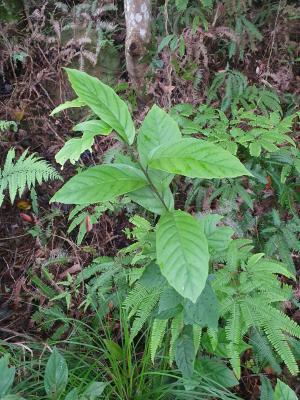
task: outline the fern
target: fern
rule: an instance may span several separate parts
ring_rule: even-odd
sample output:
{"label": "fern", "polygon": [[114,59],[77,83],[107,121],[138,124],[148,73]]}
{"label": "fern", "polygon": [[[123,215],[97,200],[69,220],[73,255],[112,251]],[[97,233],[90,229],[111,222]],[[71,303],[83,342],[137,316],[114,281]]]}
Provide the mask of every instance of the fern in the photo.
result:
{"label": "fern", "polygon": [[131,309],[129,313],[129,318],[134,317],[131,330],[131,338],[133,339],[139,333],[146,322],[151,316],[155,308],[158,303],[162,289],[159,287],[148,289],[139,283],[138,282],[125,300],[124,305],[127,310]]}
{"label": "fern", "polygon": [[105,202],[107,203],[97,205],[90,211],[91,207],[87,208],[85,205],[79,205],[74,207],[74,208],[70,214],[68,220],[71,222],[68,228],[68,234],[78,228],[76,243],[79,245],[81,244],[86,234],[91,230],[93,225],[97,223],[102,215],[109,210],[113,211],[113,204],[110,202]]}
{"label": "fern", "polygon": [[295,272],[295,268],[293,260],[291,256],[290,250],[300,252],[300,245],[299,241],[298,236],[300,232],[300,221],[298,217],[294,215],[293,219],[287,222],[281,222],[279,213],[273,208],[271,215],[271,221],[272,225],[268,222],[268,227],[261,230],[261,234],[263,239],[265,243],[264,249],[267,255],[272,256],[277,255],[288,267],[291,272]]}
{"label": "fern", "polygon": [[29,190],[38,183],[39,184],[55,179],[61,179],[59,174],[55,170],[55,169],[44,160],[34,154],[28,156],[28,150],[24,151],[18,160],[14,164],[15,153],[15,149],[10,149],[8,153],[3,167],[0,171],[0,205],[2,204],[4,197],[4,191],[8,189],[11,202],[13,203],[18,192],[20,196],[21,196],[26,186]]}
{"label": "fern", "polygon": [[0,120],[0,132],[3,132],[12,129],[16,133],[18,128],[16,122],[14,121]]}
{"label": "fern", "polygon": [[161,344],[165,334],[168,321],[168,319],[154,319],[152,326],[151,332],[150,343],[150,348],[151,360],[153,364],[158,349]]}
{"label": "fern", "polygon": [[108,257],[98,257],[88,266],[84,268],[74,281],[77,288],[81,285],[85,286],[86,294],[86,298],[81,305],[86,309],[91,306],[99,309],[98,314],[99,317],[104,317],[109,310],[109,305],[116,307],[123,301],[127,293],[127,277],[128,273],[121,263]]}
{"label": "fern", "polygon": [[194,342],[195,354],[196,355],[199,349],[201,341],[202,333],[202,329],[201,327],[197,325],[193,325],[193,338]]}
{"label": "fern", "polygon": [[262,367],[269,366],[271,367],[273,371],[277,374],[281,374],[281,369],[277,359],[265,335],[262,331],[257,329],[253,329],[250,334],[250,338],[249,342],[252,346],[253,351],[255,357]]}
{"label": "fern", "polygon": [[251,329],[255,329],[264,333],[273,349],[287,366],[292,374],[297,374],[298,368],[292,352],[288,344],[287,334],[300,339],[300,327],[279,309],[280,304],[291,297],[291,287],[287,285],[282,285],[277,278],[277,273],[289,279],[294,279],[293,274],[281,263],[265,259],[263,253],[247,256],[247,252],[239,253],[240,248],[233,241],[228,252],[228,265],[223,269],[216,272],[216,276],[212,284],[220,302],[220,309],[221,315],[226,321],[226,335],[231,364],[237,376],[240,377],[240,363],[239,348],[245,334]]}
{"label": "fern", "polygon": [[175,352],[176,342],[182,330],[184,325],[183,322],[183,313],[181,312],[174,318],[173,319],[171,325],[171,335],[169,353],[169,363],[171,367],[175,357]]}

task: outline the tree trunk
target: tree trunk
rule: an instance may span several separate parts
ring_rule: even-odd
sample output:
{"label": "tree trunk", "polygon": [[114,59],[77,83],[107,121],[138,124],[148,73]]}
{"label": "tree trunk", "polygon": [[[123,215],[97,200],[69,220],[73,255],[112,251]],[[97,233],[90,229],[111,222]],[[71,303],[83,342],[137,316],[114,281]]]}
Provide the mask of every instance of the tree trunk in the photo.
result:
{"label": "tree trunk", "polygon": [[135,89],[140,96],[142,93],[148,66],[143,62],[141,62],[142,58],[146,55],[151,39],[151,0],[124,0],[126,25],[126,41],[125,46],[126,64],[129,77]]}

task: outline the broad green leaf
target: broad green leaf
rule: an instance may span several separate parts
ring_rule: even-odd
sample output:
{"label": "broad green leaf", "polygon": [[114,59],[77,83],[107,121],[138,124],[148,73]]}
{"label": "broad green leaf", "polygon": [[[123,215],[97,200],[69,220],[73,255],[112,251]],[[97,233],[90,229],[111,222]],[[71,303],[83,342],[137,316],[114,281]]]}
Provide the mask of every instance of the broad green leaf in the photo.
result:
{"label": "broad green leaf", "polygon": [[112,128],[107,124],[103,121],[99,120],[87,120],[89,121],[85,121],[78,124],[73,127],[73,131],[81,131],[85,133],[85,132],[92,133],[96,135],[103,135],[105,136],[110,134],[112,130]]}
{"label": "broad green leaf", "polygon": [[88,150],[88,151],[92,152],[92,147],[94,143],[94,137],[98,134],[90,133],[86,133],[80,138],[73,138],[67,141],[57,154],[56,153],[55,159],[59,164],[63,166],[68,160],[73,164],[78,161],[82,153]]}
{"label": "broad green leaf", "polygon": [[54,398],[59,397],[65,389],[68,381],[68,367],[66,362],[63,356],[59,352],[55,347],[52,353],[47,362],[45,371],[44,382],[45,391],[49,397]]}
{"label": "broad green leaf", "polygon": [[181,139],[181,133],[177,123],[174,119],[158,106],[154,105],[148,113],[144,120],[139,132],[137,139],[137,145],[140,158],[142,165],[146,168],[150,152],[157,147],[163,144],[169,144],[177,142]]}
{"label": "broad green leaf", "polygon": [[[157,195],[149,185],[145,187],[137,190],[128,194],[129,198],[134,202],[140,205],[149,211],[159,215],[163,214],[166,210],[163,204]],[[169,187],[167,186],[160,191],[159,189],[160,194],[164,201],[164,202],[169,210],[174,209],[174,200],[173,195]]]}
{"label": "broad green leaf", "polygon": [[217,225],[223,217],[217,214],[209,214],[200,216],[199,221],[202,226],[203,230],[208,242],[209,248],[215,251],[224,251],[228,246],[231,240],[232,235],[234,234],[234,230],[232,228],[225,226],[218,227]]}
{"label": "broad green leaf", "polygon": [[216,383],[226,388],[230,388],[235,386],[239,383],[234,374],[232,370],[230,370],[222,360],[218,359],[212,359],[205,357],[203,357],[195,361],[195,371],[202,377],[211,380]]}
{"label": "broad green leaf", "polygon": [[[160,215],[166,211],[166,209],[164,205],[158,196],[150,185],[143,188],[133,192],[129,194],[130,199],[143,207],[148,210],[156,214]],[[156,170],[148,169],[147,173],[157,191],[163,200],[167,208],[171,211],[174,207],[174,198],[169,186],[174,176],[165,172]]]}
{"label": "broad green leaf", "polygon": [[13,367],[9,367],[8,364],[8,355],[6,355],[1,358],[0,359],[0,398],[4,397],[8,393],[12,386],[14,380],[15,374],[15,368]]}
{"label": "broad green leaf", "polygon": [[258,157],[260,155],[261,151],[261,147],[260,143],[256,142],[252,142],[254,143],[251,143],[249,147],[250,155],[256,157]]}
{"label": "broad green leaf", "polygon": [[152,264],[147,265],[140,279],[140,281],[141,285],[146,287],[147,289],[151,289],[160,286],[166,285],[167,283],[164,277],[161,273],[160,268],[154,263],[150,263]]}
{"label": "broad green leaf", "polygon": [[205,287],[200,295],[197,300],[195,304],[188,300],[185,301],[184,308],[184,322],[191,325],[195,324],[201,326],[202,328],[207,327],[214,329],[218,329],[219,311],[219,303],[215,294],[207,280]]}
{"label": "broad green leaf", "polygon": [[86,105],[85,102],[78,98],[75,99],[70,101],[66,101],[66,102],[61,104],[54,109],[53,110],[50,115],[51,116],[52,116],[66,109],[73,108],[77,108],[82,107]]}
{"label": "broad green leaf", "polygon": [[112,131],[111,127],[104,122],[99,120],[90,120],[78,124],[72,129],[75,131],[82,131],[84,132],[81,138],[73,138],[67,141],[60,151],[56,154],[55,158],[58,163],[63,166],[68,159],[73,164],[78,161],[82,153],[88,150],[91,152],[94,141],[94,137],[98,135],[108,135]]}
{"label": "broad green leaf", "polygon": [[187,138],[172,144],[160,146],[151,153],[149,164],[152,168],[165,171],[171,173],[178,174],[193,178],[216,178],[235,177],[243,175],[252,175],[236,157],[229,152],[218,146],[212,143],[207,142],[203,140],[192,138]]}
{"label": "broad green leaf", "polygon": [[103,382],[92,382],[86,389],[83,394],[83,398],[87,400],[94,400],[98,398],[101,396],[105,388],[108,384],[109,383]]}
{"label": "broad green leaf", "polygon": [[189,214],[185,212],[177,210],[178,211],[167,212],[161,217],[157,226],[156,240],[157,260],[162,273],[174,289],[185,298],[189,299],[195,303],[204,288],[208,274],[208,266],[209,256],[207,240],[198,221]]}
{"label": "broad green leaf", "polygon": [[113,128],[125,142],[131,145],[133,143],[135,135],[135,130],[133,122],[126,103],[115,93],[113,89],[103,83],[98,79],[89,75],[84,72],[73,69],[66,68],[69,80],[74,90],[80,99],[85,102],[99,118],[105,122]]}
{"label": "broad green leaf", "polygon": [[147,185],[147,182],[140,171],[128,165],[116,164],[111,164],[92,167],[70,179],[54,196],[51,200],[51,202],[60,202],[64,204],[75,204],[77,205],[90,204],[107,201],[111,200],[121,195],[138,189]]}
{"label": "broad green leaf", "polygon": [[186,325],[183,330],[181,336],[177,339],[176,344],[175,360],[177,365],[179,369],[182,373],[185,378],[191,378],[194,372],[195,352],[193,337],[193,329],[191,325]]}
{"label": "broad green leaf", "polygon": [[79,397],[78,390],[75,388],[73,389],[66,395],[65,400],[79,400]]}
{"label": "broad green leaf", "polygon": [[167,319],[173,317],[179,313],[182,309],[182,297],[171,287],[166,287],[163,292],[160,298],[159,303],[158,314],[156,318],[161,319]]}
{"label": "broad green leaf", "polygon": [[297,400],[297,396],[295,392],[286,384],[279,379],[277,379],[277,382],[275,387],[274,396],[274,400]]}

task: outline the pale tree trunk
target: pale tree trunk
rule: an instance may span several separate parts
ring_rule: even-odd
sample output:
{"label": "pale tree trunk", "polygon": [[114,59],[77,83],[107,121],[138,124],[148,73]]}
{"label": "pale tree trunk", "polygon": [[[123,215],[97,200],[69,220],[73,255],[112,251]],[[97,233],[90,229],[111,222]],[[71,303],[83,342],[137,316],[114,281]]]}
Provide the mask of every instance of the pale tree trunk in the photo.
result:
{"label": "pale tree trunk", "polygon": [[127,70],[131,81],[138,94],[141,95],[145,84],[145,78],[147,71],[147,64],[141,62],[142,58],[146,55],[151,39],[151,0],[124,0],[126,25],[126,37],[125,50]]}

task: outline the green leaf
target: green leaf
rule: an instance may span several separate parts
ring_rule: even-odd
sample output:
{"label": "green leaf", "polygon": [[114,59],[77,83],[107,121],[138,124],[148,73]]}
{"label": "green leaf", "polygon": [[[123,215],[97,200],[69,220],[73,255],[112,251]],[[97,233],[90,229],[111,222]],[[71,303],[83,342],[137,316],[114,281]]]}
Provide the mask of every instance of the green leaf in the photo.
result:
{"label": "green leaf", "polygon": [[137,189],[146,186],[147,182],[140,171],[130,166],[121,164],[115,164],[111,165],[104,165],[92,167],[70,179],[54,196],[51,200],[51,202],[60,202],[64,204],[75,204],[80,205],[97,203],[111,200],[121,195]]}
{"label": "green leaf", "polygon": [[217,225],[223,217],[217,214],[208,214],[200,217],[199,221],[203,228],[205,236],[206,236],[209,246],[212,250],[220,252],[226,250],[229,244],[234,233],[234,231],[232,228],[225,226],[218,227]]}
{"label": "green leaf", "polygon": [[150,289],[165,285],[167,283],[164,277],[161,273],[160,268],[154,263],[150,263],[152,264],[147,265],[140,279],[140,284],[148,289]]}
{"label": "green leaf", "polygon": [[79,400],[79,397],[78,390],[75,388],[73,389],[66,395],[65,400]]}
{"label": "green leaf", "polygon": [[[128,194],[128,197],[134,202],[140,205],[147,210],[158,215],[163,214],[166,210],[163,204],[156,194],[150,186],[145,187],[137,190]],[[173,195],[168,185],[161,189],[163,190],[157,190],[163,199],[168,209],[171,210],[174,208],[174,200]]]}
{"label": "green leaf", "polygon": [[297,400],[297,396],[295,392],[287,385],[279,379],[277,379],[277,383],[275,387],[274,396],[274,400]]}
{"label": "green leaf", "polygon": [[157,226],[156,241],[157,257],[157,261],[161,269],[162,274],[167,279],[169,283],[178,293],[195,303],[204,288],[208,273],[208,267],[209,255],[207,241],[205,236],[198,221],[189,214],[185,212],[177,210],[172,212],[167,212],[161,217]]}
{"label": "green leaf", "polygon": [[71,164],[75,164],[75,162],[79,160],[81,154],[88,150],[91,152],[94,141],[94,137],[98,135],[110,135],[112,128],[103,121],[95,120],[88,120],[74,126],[73,131],[83,131],[83,134],[81,138],[75,138],[68,140],[56,155],[55,159],[59,164],[64,165],[67,160],[70,160]]}
{"label": "green leaf", "polygon": [[203,357],[195,361],[195,371],[202,377],[212,381],[226,388],[230,388],[235,386],[239,383],[234,374],[225,364],[222,360],[218,359],[212,359]]}
{"label": "green leaf", "polygon": [[184,323],[192,325],[194,324],[198,325],[203,328],[208,327],[214,329],[218,329],[219,311],[219,303],[215,294],[207,280],[205,287],[195,303],[188,300],[185,301],[184,308]]}
{"label": "green leaf", "polygon": [[73,138],[67,141],[58,153],[56,154],[55,159],[59,164],[63,166],[68,160],[73,164],[80,159],[81,154],[88,150],[92,153],[92,147],[94,143],[94,137],[98,134],[91,133],[90,132],[83,134],[82,138]]}
{"label": "green leaf", "polygon": [[65,389],[68,381],[68,367],[66,362],[63,356],[59,352],[55,347],[52,353],[47,362],[45,371],[44,382],[45,391],[49,397],[59,397]]}
{"label": "green leaf", "polygon": [[73,131],[79,131],[91,133],[95,135],[103,135],[105,136],[110,134],[112,130],[112,129],[109,125],[104,122],[100,120],[87,120],[89,121],[85,121],[78,124],[73,127]]}
{"label": "green leaf", "polygon": [[261,151],[261,146],[258,142],[254,142],[250,144],[249,148],[250,154],[251,156],[258,157],[260,155]]}
{"label": "green leaf", "polygon": [[166,287],[163,292],[160,298],[157,318],[162,319],[167,319],[173,317],[179,313],[182,309],[182,297],[171,287]]}
{"label": "green leaf", "polygon": [[135,135],[135,130],[133,122],[126,103],[115,93],[113,89],[103,83],[98,79],[89,75],[84,72],[73,69],[66,68],[69,80],[74,90],[78,96],[85,104],[89,106],[96,115],[114,129],[125,142],[131,145],[133,143]]}
{"label": "green leaf", "polygon": [[161,145],[151,153],[149,164],[152,168],[193,178],[216,178],[235,177],[243,175],[252,175],[236,157],[229,152],[218,146],[200,139],[187,138],[172,144]]}
{"label": "green leaf", "polygon": [[274,393],[271,382],[266,377],[262,375],[263,376],[260,376],[261,381],[260,394],[260,400],[274,400]]}
{"label": "green leaf", "polygon": [[157,147],[163,144],[169,144],[177,142],[181,139],[181,133],[178,126],[177,122],[163,110],[157,106],[155,104],[148,113],[144,120],[139,132],[137,139],[137,145],[141,163],[146,168],[148,161],[150,152]]}
{"label": "green leaf", "polygon": [[51,116],[52,116],[66,109],[73,108],[78,108],[82,107],[86,105],[85,102],[78,98],[75,99],[70,101],[66,101],[66,102],[61,104],[54,109],[53,110],[50,115]]}
{"label": "green leaf", "polygon": [[83,393],[84,399],[90,400],[94,400],[100,396],[101,396],[105,388],[108,384],[109,383],[103,382],[92,382],[86,389]]}
{"label": "green leaf", "polygon": [[164,47],[168,46],[169,42],[170,42],[174,35],[172,34],[165,36],[160,43],[158,47],[158,48],[157,52],[159,53]]}
{"label": "green leaf", "polygon": [[194,372],[195,352],[193,337],[193,327],[188,325],[184,327],[183,332],[176,342],[176,347],[175,360],[177,365],[179,369],[182,373],[185,378],[191,378]]}
{"label": "green leaf", "polygon": [[0,378],[1,376],[0,383],[0,398],[1,398],[7,394],[11,388],[14,380],[15,374],[15,368],[13,367],[8,367],[8,355],[6,355],[0,358]]}

